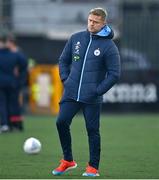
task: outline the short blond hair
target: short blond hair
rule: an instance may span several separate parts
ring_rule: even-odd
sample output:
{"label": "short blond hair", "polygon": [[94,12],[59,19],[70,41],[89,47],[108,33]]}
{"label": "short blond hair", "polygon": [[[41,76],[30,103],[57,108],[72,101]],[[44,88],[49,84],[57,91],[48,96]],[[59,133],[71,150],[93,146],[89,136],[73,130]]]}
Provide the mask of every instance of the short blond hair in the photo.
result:
{"label": "short blond hair", "polygon": [[98,8],[94,8],[90,10],[89,15],[92,14],[97,16],[101,16],[104,21],[105,21],[108,15],[107,11],[104,9],[100,7],[96,7]]}

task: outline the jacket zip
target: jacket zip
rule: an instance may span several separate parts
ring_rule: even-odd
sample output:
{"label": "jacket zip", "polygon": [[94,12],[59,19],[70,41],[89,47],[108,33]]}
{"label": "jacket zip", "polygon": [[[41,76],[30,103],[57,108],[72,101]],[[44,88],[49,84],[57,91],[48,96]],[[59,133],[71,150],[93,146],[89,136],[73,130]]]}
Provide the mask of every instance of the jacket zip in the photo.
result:
{"label": "jacket zip", "polygon": [[79,84],[78,91],[77,101],[79,101],[80,95],[81,86],[83,77],[84,70],[87,56],[88,52],[89,49],[92,41],[92,37],[90,34],[90,40],[88,45],[87,48],[84,58],[84,62],[83,63],[81,75]]}

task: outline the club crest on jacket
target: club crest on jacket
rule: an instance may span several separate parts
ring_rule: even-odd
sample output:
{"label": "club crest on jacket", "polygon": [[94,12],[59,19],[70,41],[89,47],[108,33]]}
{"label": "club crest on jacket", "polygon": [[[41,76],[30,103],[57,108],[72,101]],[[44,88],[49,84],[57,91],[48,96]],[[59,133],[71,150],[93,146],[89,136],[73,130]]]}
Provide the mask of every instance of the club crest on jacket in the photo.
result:
{"label": "club crest on jacket", "polygon": [[95,56],[99,56],[100,55],[100,51],[99,48],[95,50],[94,53]]}

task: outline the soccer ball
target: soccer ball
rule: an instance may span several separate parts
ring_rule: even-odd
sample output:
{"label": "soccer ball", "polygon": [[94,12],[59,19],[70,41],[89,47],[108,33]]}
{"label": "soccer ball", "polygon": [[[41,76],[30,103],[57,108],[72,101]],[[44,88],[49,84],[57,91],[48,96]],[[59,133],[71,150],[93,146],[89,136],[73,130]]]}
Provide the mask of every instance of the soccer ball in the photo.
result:
{"label": "soccer ball", "polygon": [[29,137],[31,138],[26,139],[23,146],[24,152],[28,154],[38,154],[41,150],[41,146],[42,148],[41,142],[37,139],[33,137]]}

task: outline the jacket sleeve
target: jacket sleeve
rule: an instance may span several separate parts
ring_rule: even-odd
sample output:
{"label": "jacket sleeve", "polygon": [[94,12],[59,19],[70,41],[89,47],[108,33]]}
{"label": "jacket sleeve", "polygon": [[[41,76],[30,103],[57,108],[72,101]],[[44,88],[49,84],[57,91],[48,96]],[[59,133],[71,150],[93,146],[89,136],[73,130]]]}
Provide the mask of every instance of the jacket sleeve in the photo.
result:
{"label": "jacket sleeve", "polygon": [[70,72],[70,66],[72,62],[72,37],[71,37],[66,44],[61,55],[59,59],[59,65],[60,77],[63,83],[68,77]]}
{"label": "jacket sleeve", "polygon": [[106,72],[105,79],[98,85],[97,89],[97,93],[98,95],[102,95],[108,91],[110,89],[111,89],[114,84],[119,80],[120,76],[121,67],[120,62],[120,57],[118,49],[114,43],[113,46],[106,51],[105,60],[106,69],[107,73]]}

